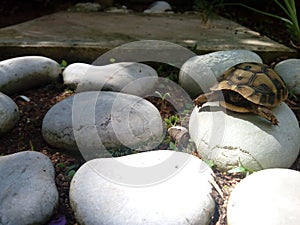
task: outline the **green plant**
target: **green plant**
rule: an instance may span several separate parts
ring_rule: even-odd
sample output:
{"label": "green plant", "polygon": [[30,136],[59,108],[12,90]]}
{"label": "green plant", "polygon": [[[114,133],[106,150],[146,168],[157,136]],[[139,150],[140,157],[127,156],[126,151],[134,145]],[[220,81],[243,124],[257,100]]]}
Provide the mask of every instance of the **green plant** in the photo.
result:
{"label": "green plant", "polygon": [[178,151],[178,149],[175,143],[171,141],[169,144],[169,147],[171,150]]}
{"label": "green plant", "polygon": [[255,171],[248,168],[244,166],[240,160],[239,158],[239,166],[236,167],[228,171],[228,173],[238,173],[245,174],[246,176],[250,174],[255,172]]}
{"label": "green plant", "polygon": [[64,163],[57,163],[56,166],[61,169],[61,170],[65,172],[64,173],[68,181],[71,181],[76,172],[79,167],[79,165],[77,164],[72,165],[68,166]]}
{"label": "green plant", "polygon": [[286,23],[287,28],[290,32],[291,38],[291,42],[295,47],[298,47],[294,44],[293,44],[293,40],[294,40],[298,43],[300,43],[300,30],[297,15],[297,11],[296,7],[295,2],[294,0],[284,0],[278,1],[280,0],[274,0],[274,1],[285,14],[286,14],[287,18],[274,14],[259,10],[255,8],[249,6],[242,3],[227,3],[223,5],[237,5],[265,15],[281,20]]}
{"label": "green plant", "polygon": [[178,81],[178,77],[179,77],[178,73],[174,71],[170,71],[168,75],[167,74],[166,78],[177,83]]}
{"label": "green plant", "polygon": [[163,101],[165,101],[167,97],[171,97],[170,93],[161,94],[159,91],[155,91],[155,94],[159,96]]}
{"label": "green plant", "polygon": [[64,69],[66,68],[68,64],[66,60],[62,60],[60,64],[60,66],[63,70]]}
{"label": "green plant", "polygon": [[215,165],[213,161],[209,160],[202,160],[211,168],[213,168]]}
{"label": "green plant", "polygon": [[76,171],[79,167],[79,165],[76,164],[66,167],[66,171],[65,173],[67,177],[68,180],[70,181],[73,177],[75,175]]}
{"label": "green plant", "polygon": [[288,99],[293,99],[298,100],[298,98],[294,91],[293,90],[289,90],[288,93]]}
{"label": "green plant", "polygon": [[167,92],[168,93],[163,94],[158,91],[155,91],[155,94],[159,96],[161,99],[162,100],[160,108],[161,111],[165,108],[166,100],[167,97],[171,98],[171,94]]}
{"label": "green plant", "polygon": [[177,115],[172,115],[167,118],[164,118],[164,120],[167,125],[167,126],[172,127],[172,126],[176,126],[180,119],[179,118]]}

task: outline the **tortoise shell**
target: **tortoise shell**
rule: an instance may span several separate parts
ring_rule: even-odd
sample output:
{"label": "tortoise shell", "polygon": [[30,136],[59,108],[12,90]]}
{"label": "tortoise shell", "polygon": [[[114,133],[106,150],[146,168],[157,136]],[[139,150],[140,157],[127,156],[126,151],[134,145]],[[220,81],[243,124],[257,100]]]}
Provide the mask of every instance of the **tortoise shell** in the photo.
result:
{"label": "tortoise shell", "polygon": [[[228,90],[227,92],[228,98],[238,96],[236,92],[246,100],[258,105],[261,105],[266,107],[271,108],[276,106],[287,98],[288,94],[287,88],[285,83],[281,77],[270,67],[264,64],[258,63],[247,62],[238,64],[228,69],[219,79],[219,83],[218,83],[211,87],[211,91],[223,91]],[[241,105],[244,104],[241,100]],[[235,104],[235,107],[239,106]]]}

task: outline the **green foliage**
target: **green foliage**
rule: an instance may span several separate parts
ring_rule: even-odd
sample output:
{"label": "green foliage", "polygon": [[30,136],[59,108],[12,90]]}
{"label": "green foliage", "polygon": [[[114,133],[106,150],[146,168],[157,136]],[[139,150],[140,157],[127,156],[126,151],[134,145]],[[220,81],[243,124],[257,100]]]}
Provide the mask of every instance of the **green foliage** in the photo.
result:
{"label": "green foliage", "polygon": [[298,98],[294,91],[290,90],[288,92],[288,99],[293,99],[298,100]]}
{"label": "green foliage", "polygon": [[177,73],[174,71],[170,71],[170,72],[167,76],[166,78],[177,83],[179,78],[177,77],[179,77],[178,73]]}
{"label": "green foliage", "polygon": [[291,39],[296,41],[299,45],[300,41],[300,30],[297,15],[297,11],[296,7],[295,2],[294,0],[273,0],[286,15],[288,17],[284,17],[274,14],[259,10],[255,8],[249,6],[242,3],[228,3],[223,5],[237,5],[265,15],[281,20],[285,23],[290,33]]}
{"label": "green foliage", "polygon": [[171,94],[167,92],[168,93],[163,94],[158,91],[155,91],[155,94],[159,96],[162,100],[160,108],[160,112],[161,110],[162,112],[165,107],[166,103],[166,99],[167,97],[171,98]]}
{"label": "green foliage", "polygon": [[211,168],[215,166],[214,162],[210,160],[202,160]]}
{"label": "green foliage", "polygon": [[239,160],[239,166],[236,167],[228,171],[228,173],[238,173],[245,174],[246,176],[255,172],[255,171],[252,170],[246,167],[241,163],[240,158]]}
{"label": "green foliage", "polygon": [[71,181],[76,172],[79,167],[79,165],[77,164],[72,165],[68,166],[64,163],[57,163],[56,166],[61,169],[64,173],[68,181]]}
{"label": "green foliage", "polygon": [[164,120],[167,125],[167,126],[172,127],[172,126],[176,126],[180,119],[179,118],[177,115],[172,115],[167,118],[164,118]]}
{"label": "green foliage", "polygon": [[69,170],[67,174],[67,176],[68,180],[72,180],[72,179],[76,172],[76,170],[72,169],[73,170]]}
{"label": "green foliage", "polygon": [[169,144],[169,147],[171,150],[178,151],[178,149],[175,143],[171,141]]}
{"label": "green foliage", "polygon": [[66,60],[62,60],[60,64],[60,65],[62,69],[66,68],[68,64]]}
{"label": "green foliage", "polygon": [[155,94],[159,96],[162,100],[163,101],[165,101],[167,97],[171,97],[171,94],[167,92],[168,93],[163,94],[158,91],[155,91]]}

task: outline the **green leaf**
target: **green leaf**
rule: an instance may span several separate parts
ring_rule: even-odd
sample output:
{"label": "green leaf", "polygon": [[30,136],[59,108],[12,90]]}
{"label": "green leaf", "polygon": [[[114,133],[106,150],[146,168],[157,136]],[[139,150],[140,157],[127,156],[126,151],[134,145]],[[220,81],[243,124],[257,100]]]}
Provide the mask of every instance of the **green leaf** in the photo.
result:
{"label": "green leaf", "polygon": [[75,170],[79,167],[77,166],[79,165],[75,164],[73,165],[72,165],[68,167],[68,171],[73,170]]}
{"label": "green leaf", "polygon": [[77,172],[75,170],[71,170],[67,173],[67,177],[71,180],[75,174]]}
{"label": "green leaf", "polygon": [[163,98],[162,94],[158,91],[155,91],[156,96],[157,95],[162,99]]}
{"label": "green leaf", "polygon": [[68,63],[67,64],[66,60],[62,60],[60,64],[61,67],[63,68],[67,67]]}
{"label": "green leaf", "polygon": [[204,160],[205,163],[211,168],[215,165],[213,161],[209,160]]}
{"label": "green leaf", "polygon": [[170,142],[169,144],[169,148],[172,150],[175,150],[176,152],[177,148],[177,147],[174,142]]}
{"label": "green leaf", "polygon": [[65,168],[66,168],[66,164],[64,163],[57,163],[56,166],[62,169]]}
{"label": "green leaf", "polygon": [[248,171],[247,169],[241,166],[234,168],[228,171],[228,173],[244,173]]}

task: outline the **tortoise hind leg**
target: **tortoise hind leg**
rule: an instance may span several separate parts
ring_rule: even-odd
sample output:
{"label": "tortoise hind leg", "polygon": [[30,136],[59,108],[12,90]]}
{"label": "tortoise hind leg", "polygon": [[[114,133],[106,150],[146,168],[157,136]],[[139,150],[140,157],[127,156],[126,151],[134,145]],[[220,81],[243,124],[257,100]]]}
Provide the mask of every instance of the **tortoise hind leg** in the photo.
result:
{"label": "tortoise hind leg", "polygon": [[265,107],[261,106],[253,105],[252,109],[251,107],[251,112],[252,112],[268,120],[274,125],[278,125],[279,123],[279,122],[271,110]]}
{"label": "tortoise hind leg", "polygon": [[200,106],[201,106],[205,103],[211,101],[216,101],[221,100],[220,93],[221,92],[214,91],[212,92],[210,92],[206,94],[203,94],[199,96],[193,101],[195,105]]}

